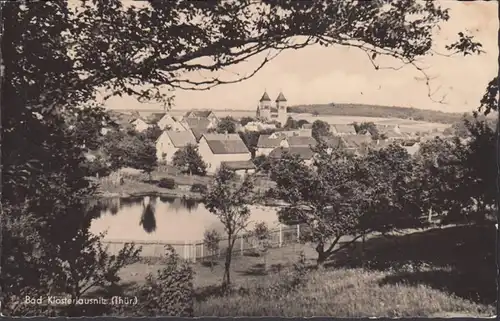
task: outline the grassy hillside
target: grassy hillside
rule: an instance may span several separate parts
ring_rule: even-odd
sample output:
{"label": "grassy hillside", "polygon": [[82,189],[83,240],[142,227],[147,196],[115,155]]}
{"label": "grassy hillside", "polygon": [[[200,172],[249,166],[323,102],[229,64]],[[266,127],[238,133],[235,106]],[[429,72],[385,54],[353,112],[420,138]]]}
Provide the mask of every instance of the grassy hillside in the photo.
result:
{"label": "grassy hillside", "polygon": [[316,113],[320,115],[351,116],[375,117],[388,118],[393,118],[410,119],[429,122],[450,124],[458,121],[463,117],[464,113],[447,113],[439,111],[402,107],[359,104],[321,104],[290,106],[287,112],[294,113]]}

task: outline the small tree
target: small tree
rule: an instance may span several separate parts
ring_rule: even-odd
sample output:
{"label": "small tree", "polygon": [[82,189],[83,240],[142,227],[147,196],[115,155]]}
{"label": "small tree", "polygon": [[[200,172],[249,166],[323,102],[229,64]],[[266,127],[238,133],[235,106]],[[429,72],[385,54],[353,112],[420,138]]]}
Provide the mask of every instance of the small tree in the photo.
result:
{"label": "small tree", "polygon": [[173,165],[177,168],[183,173],[190,173],[188,174],[193,175],[206,176],[206,171],[207,165],[206,165],[198,151],[198,147],[192,144],[188,144],[185,148],[177,150],[174,154],[172,161]]}
{"label": "small tree", "polygon": [[330,135],[330,126],[329,124],[325,122],[320,120],[317,120],[313,122],[312,129],[312,137],[319,141],[321,137]]}
{"label": "small tree", "polygon": [[297,121],[290,116],[289,116],[286,121],[284,125],[284,128],[287,129],[298,129],[300,127]]}
{"label": "small tree", "polygon": [[222,118],[217,125],[216,132],[219,133],[227,133],[231,134],[236,132],[236,122],[232,117],[228,116],[223,118]]}
{"label": "small tree", "polygon": [[244,126],[251,122],[255,121],[255,119],[251,117],[242,117],[240,121],[240,123],[243,127]]}
{"label": "small tree", "polygon": [[285,224],[294,223],[303,223],[309,228],[302,235],[302,241],[313,243],[318,254],[317,264],[320,268],[332,254],[342,248],[347,247],[347,243],[337,248],[340,238],[347,235],[355,236],[351,242],[361,237],[358,233],[359,220],[362,214],[361,202],[365,197],[366,186],[364,186],[357,181],[356,163],[357,161],[354,157],[339,150],[330,151],[323,143],[315,149],[317,153],[313,168],[306,165],[298,156],[286,154],[271,167],[271,179],[276,183],[276,187],[272,189],[272,194],[277,198],[282,200],[288,204],[278,210],[279,221]]}
{"label": "small tree", "polygon": [[143,145],[138,147],[133,158],[134,168],[140,169],[144,172],[148,174],[150,180],[152,179],[151,174],[156,168],[157,166],[156,147],[149,141],[144,141]]}
{"label": "small tree", "polygon": [[209,190],[204,197],[204,203],[206,208],[218,218],[223,225],[227,236],[227,246],[224,269],[223,286],[227,288],[230,284],[230,270],[232,257],[232,253],[238,234],[247,227],[249,223],[250,213],[249,205],[253,203],[254,199],[253,194],[254,185],[251,177],[247,175],[242,182],[237,179],[235,172],[223,165],[217,172]]}
{"label": "small tree", "polygon": [[220,247],[219,245],[221,240],[221,236],[219,232],[216,231],[218,230],[212,229],[214,230],[205,231],[204,236],[204,244],[211,255],[210,262],[210,268],[213,272],[213,264]]}
{"label": "small tree", "polygon": [[257,239],[258,249],[263,257],[264,261],[264,269],[267,270],[267,264],[266,255],[268,251],[271,246],[271,234],[269,229],[266,223],[264,222],[260,222],[255,225],[253,232],[253,236]]}

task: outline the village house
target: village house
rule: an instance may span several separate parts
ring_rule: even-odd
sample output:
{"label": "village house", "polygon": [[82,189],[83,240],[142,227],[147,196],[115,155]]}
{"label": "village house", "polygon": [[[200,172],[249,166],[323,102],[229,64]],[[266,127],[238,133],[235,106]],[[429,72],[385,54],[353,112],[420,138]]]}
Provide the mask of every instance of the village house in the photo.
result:
{"label": "village house", "polygon": [[271,136],[271,138],[286,137],[300,136],[307,137],[312,137],[312,129],[296,129],[298,130],[278,131],[274,132]]}
{"label": "village house", "polygon": [[246,160],[248,161],[224,161],[220,163],[224,165],[228,168],[232,170],[238,175],[243,176],[246,174],[251,174],[255,173],[256,169],[256,168],[255,164],[250,160]]}
{"label": "village house", "polygon": [[213,111],[209,110],[191,110],[185,114],[183,118],[186,119],[207,119],[215,125],[217,124],[219,120],[218,118]]}
{"label": "village house", "polygon": [[176,151],[185,147],[189,144],[196,145],[196,139],[191,130],[180,131],[176,131],[168,130],[162,132],[156,142],[156,156],[159,161],[168,163],[172,162],[173,156]]}
{"label": "village house", "polygon": [[246,161],[251,161],[251,154],[250,152],[238,134],[204,134],[199,141],[199,152],[203,159],[207,165],[207,172],[214,174],[223,162]]}
{"label": "village house", "polygon": [[334,125],[330,125],[330,130],[332,134],[336,136],[351,135],[355,135],[356,133],[356,131],[354,125],[350,124],[332,124]]}
{"label": "village house", "polygon": [[376,143],[369,136],[361,135],[345,135],[343,136],[334,136],[324,137],[323,140],[328,147],[330,151],[333,149],[338,149],[353,153],[356,155],[363,155],[367,153],[369,148],[374,146]]}
{"label": "village house", "polygon": [[292,136],[287,138],[287,141],[290,147],[313,147],[317,145],[317,141],[312,137],[308,136]]}
{"label": "village house", "polygon": [[140,118],[136,118],[132,120],[131,119],[130,123],[136,131],[141,132],[145,131],[146,130],[150,127],[153,126],[144,120],[145,119]]}
{"label": "village house", "polygon": [[287,139],[285,137],[273,138],[269,135],[260,135],[258,140],[256,153],[254,154],[257,156],[262,156],[260,155],[268,156],[275,148],[280,147],[288,148],[289,146]]}
{"label": "village house", "polygon": [[408,135],[407,135],[392,127],[387,130],[383,131],[381,134],[383,137],[389,141],[399,141],[404,140],[408,138]]}
{"label": "village house", "polygon": [[217,124],[216,122],[208,118],[204,118],[184,117],[184,118],[181,123],[186,129],[191,129],[195,128],[205,130],[213,129],[216,128]]}
{"label": "village house", "polygon": [[165,114],[158,122],[157,124],[160,129],[163,130],[168,129],[166,130],[179,131],[185,131],[186,129],[184,126],[170,115],[169,114]]}
{"label": "village house", "polygon": [[305,165],[310,166],[312,165],[314,158],[314,154],[313,150],[309,147],[303,146],[296,146],[294,147],[280,147],[276,148],[270,153],[268,157],[275,160],[282,158],[284,154],[288,153],[289,154],[298,156],[302,160],[303,160]]}
{"label": "village house", "polygon": [[301,128],[302,129],[310,130],[312,131],[313,124],[309,123],[306,123],[302,125]]}

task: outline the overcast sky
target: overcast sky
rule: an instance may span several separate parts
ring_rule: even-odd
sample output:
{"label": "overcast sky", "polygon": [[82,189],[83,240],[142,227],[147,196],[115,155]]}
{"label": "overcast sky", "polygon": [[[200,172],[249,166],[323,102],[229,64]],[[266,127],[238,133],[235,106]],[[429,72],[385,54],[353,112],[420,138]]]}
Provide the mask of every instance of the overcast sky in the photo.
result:
{"label": "overcast sky", "polygon": [[[403,106],[452,112],[466,112],[476,108],[487,84],[498,73],[498,23],[496,2],[471,2],[443,1],[442,6],[450,8],[450,20],[443,24],[437,36],[437,47],[441,48],[457,39],[457,32],[467,30],[482,44],[486,53],[478,56],[462,56],[451,57],[436,56],[422,58],[423,65],[428,66],[427,73],[434,78],[431,83],[432,90],[439,89],[434,95],[435,100],[439,100],[445,95],[445,104],[436,103],[427,97],[428,88],[420,79],[422,75],[410,65],[400,70],[375,70],[364,52],[354,48],[313,46],[298,50],[284,52],[267,65],[255,77],[240,83],[223,85],[208,91],[177,91],[173,109],[225,109],[254,110],[265,88],[274,101],[281,89],[288,100],[289,105],[324,103],[361,103],[394,106]],[[138,103],[133,97],[114,98],[106,102],[107,108],[119,108],[142,109],[161,108],[160,105]],[[261,60],[257,57],[243,66],[239,66],[234,69],[240,72],[255,66]],[[401,66],[397,61],[385,61],[381,66]]]}

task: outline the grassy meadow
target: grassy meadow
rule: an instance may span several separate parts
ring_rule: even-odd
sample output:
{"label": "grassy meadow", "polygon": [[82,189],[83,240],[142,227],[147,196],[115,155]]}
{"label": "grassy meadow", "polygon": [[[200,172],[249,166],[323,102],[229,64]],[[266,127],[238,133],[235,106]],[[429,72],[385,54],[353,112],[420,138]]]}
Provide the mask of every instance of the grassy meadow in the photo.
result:
{"label": "grassy meadow", "polygon": [[[315,252],[310,245],[293,244],[285,247],[270,250],[265,257],[252,255],[238,256],[234,258],[231,272],[235,290],[229,294],[221,294],[219,288],[223,273],[223,261],[216,261],[213,267],[207,262],[193,263],[195,295],[195,316],[313,316],[362,317],[372,316],[403,317],[491,316],[494,312],[493,306],[496,298],[494,251],[494,227],[450,226],[419,231],[414,231],[386,237],[371,237],[366,240],[362,250],[359,242],[354,246],[336,254],[323,269],[314,269]],[[120,272],[124,291],[133,293],[134,286],[143,283],[147,274],[162,268],[161,262],[144,261],[129,266]],[[300,252],[305,258],[302,266],[296,267]],[[294,281],[299,281],[300,285],[290,286]]]}

